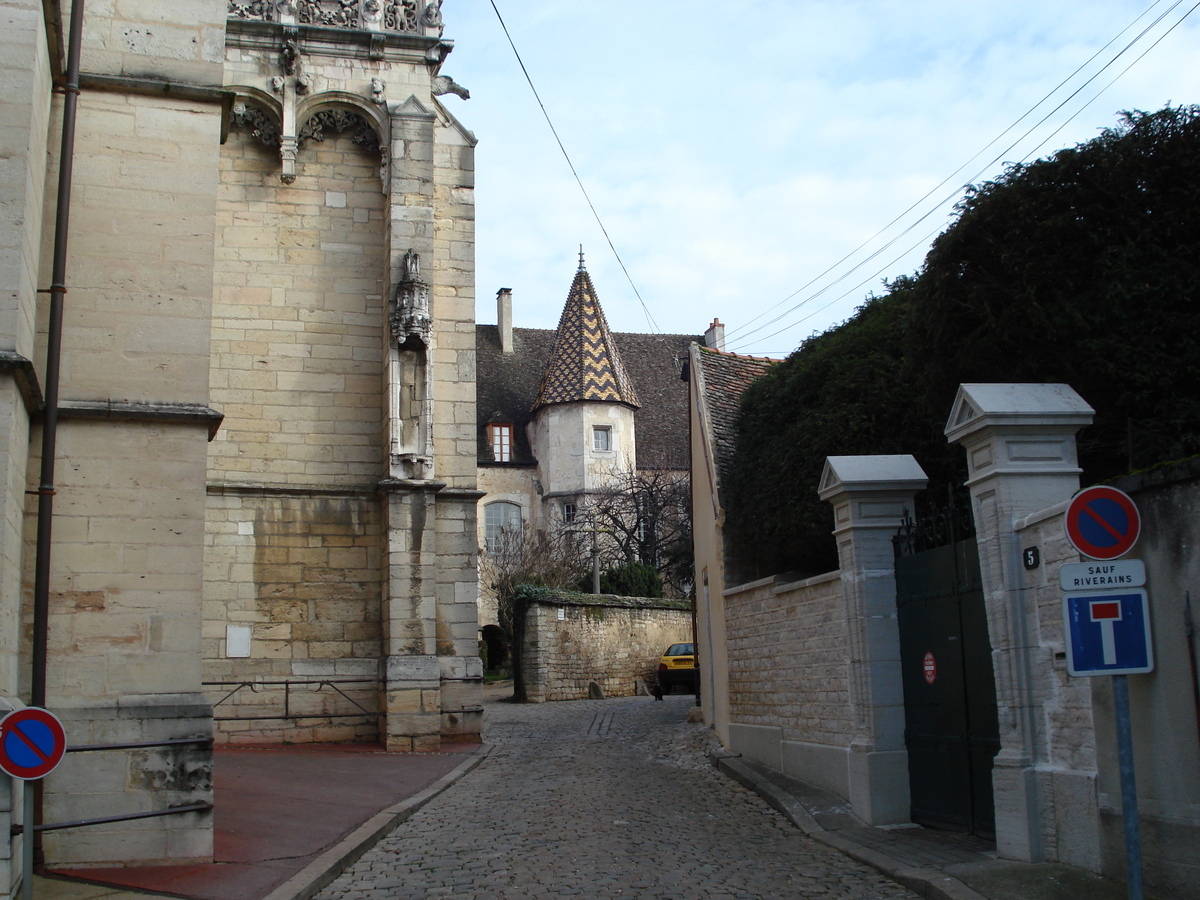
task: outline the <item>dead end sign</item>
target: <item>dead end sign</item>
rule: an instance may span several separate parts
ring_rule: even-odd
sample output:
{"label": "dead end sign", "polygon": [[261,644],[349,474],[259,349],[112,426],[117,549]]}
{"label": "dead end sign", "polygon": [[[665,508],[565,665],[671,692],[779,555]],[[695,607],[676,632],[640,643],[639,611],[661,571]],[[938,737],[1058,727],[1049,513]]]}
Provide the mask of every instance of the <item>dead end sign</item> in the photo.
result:
{"label": "dead end sign", "polygon": [[45,777],[60,763],[66,750],[66,738],[64,729],[60,721],[53,713],[38,707],[28,707],[8,713],[0,722],[0,769],[14,778],[25,780],[36,780]]}
{"label": "dead end sign", "polygon": [[1065,523],[1067,537],[1076,550],[1092,559],[1111,560],[1122,556],[1134,546],[1140,533],[1140,515],[1132,499],[1122,491],[1106,486],[1093,486],[1079,492],[1071,501],[1066,512]]}

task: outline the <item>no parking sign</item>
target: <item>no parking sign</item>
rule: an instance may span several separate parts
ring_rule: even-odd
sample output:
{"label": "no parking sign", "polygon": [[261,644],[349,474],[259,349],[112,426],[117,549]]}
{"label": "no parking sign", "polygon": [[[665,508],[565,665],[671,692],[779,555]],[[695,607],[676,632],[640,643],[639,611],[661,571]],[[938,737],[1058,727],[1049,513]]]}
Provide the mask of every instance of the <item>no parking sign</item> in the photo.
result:
{"label": "no parking sign", "polygon": [[1106,486],[1094,486],[1080,491],[1071,501],[1065,517],[1066,533],[1070,542],[1080,553],[1093,559],[1112,560],[1122,556],[1134,546],[1140,534],[1140,515],[1132,499],[1122,491]]}
{"label": "no parking sign", "polygon": [[28,707],[8,713],[0,722],[0,769],[11,776],[23,780],[38,780],[49,774],[61,761],[66,750],[66,740],[65,731],[60,721],[53,713],[39,707]]}

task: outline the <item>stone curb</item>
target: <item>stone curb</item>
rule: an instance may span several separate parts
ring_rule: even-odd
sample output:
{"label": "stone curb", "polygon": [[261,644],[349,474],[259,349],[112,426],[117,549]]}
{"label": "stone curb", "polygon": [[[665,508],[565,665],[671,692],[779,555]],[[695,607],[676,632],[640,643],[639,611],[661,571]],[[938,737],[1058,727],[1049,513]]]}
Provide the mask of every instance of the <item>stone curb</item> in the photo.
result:
{"label": "stone curb", "polygon": [[927,900],[986,900],[988,899],[951,876],[937,870],[915,867],[875,850],[863,846],[842,833],[825,831],[797,799],[774,783],[764,778],[737,757],[715,752],[709,755],[718,770],[759,795],[808,836],[873,868]]}
{"label": "stone curb", "polygon": [[397,804],[376,814],[334,845],[322,853],[300,871],[265,896],[261,900],[308,900],[331,882],[383,838],[436,796],[459,780],[484,760],[494,748],[493,744],[484,743],[452,771],[441,777],[424,790]]}

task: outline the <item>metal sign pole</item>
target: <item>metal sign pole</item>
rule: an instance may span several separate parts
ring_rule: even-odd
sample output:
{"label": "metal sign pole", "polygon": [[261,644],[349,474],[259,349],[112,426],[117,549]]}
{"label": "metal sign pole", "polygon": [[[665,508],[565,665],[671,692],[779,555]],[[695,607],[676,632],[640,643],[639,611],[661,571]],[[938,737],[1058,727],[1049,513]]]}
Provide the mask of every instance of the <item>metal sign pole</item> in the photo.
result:
{"label": "metal sign pole", "polygon": [[36,807],[34,784],[26,780],[23,784],[22,863],[22,900],[32,900],[33,894],[34,862],[34,822]]}
{"label": "metal sign pole", "polygon": [[1144,900],[1142,862],[1136,791],[1132,730],[1127,675],[1114,675],[1112,681],[1115,704],[1123,817],[1126,848],[1128,897],[1132,900]]}

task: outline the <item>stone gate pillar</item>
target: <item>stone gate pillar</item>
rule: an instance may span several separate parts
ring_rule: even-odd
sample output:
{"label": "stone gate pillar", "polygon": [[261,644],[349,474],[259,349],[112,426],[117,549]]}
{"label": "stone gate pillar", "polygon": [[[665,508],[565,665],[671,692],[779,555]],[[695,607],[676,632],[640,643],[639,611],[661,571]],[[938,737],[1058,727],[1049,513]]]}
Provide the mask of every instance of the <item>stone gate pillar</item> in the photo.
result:
{"label": "stone gate pillar", "polygon": [[926,486],[927,476],[911,455],[828,457],[821,477],[819,496],[833,505],[841,577],[846,607],[850,651],[849,682],[851,714],[854,732],[847,759],[850,798],[855,814],[871,825],[906,823],[910,815],[908,760],[904,737],[905,725],[892,538],[898,530],[906,510],[912,511],[915,494]]}
{"label": "stone gate pillar", "polygon": [[993,766],[997,843],[1001,856],[1036,862],[1045,857],[1041,842],[1044,816],[1052,815],[1038,795],[1039,766],[1048,760],[1047,735],[1042,717],[1044,702],[1055,695],[1052,648],[1039,641],[1038,612],[1032,594],[1027,598],[1022,586],[1021,550],[1014,527],[1015,520],[1067,500],[1079,489],[1075,434],[1092,420],[1093,410],[1071,387],[1059,384],[961,384],[945,432],[949,442],[961,444],[967,452],[968,474],[995,675],[1001,747]]}

